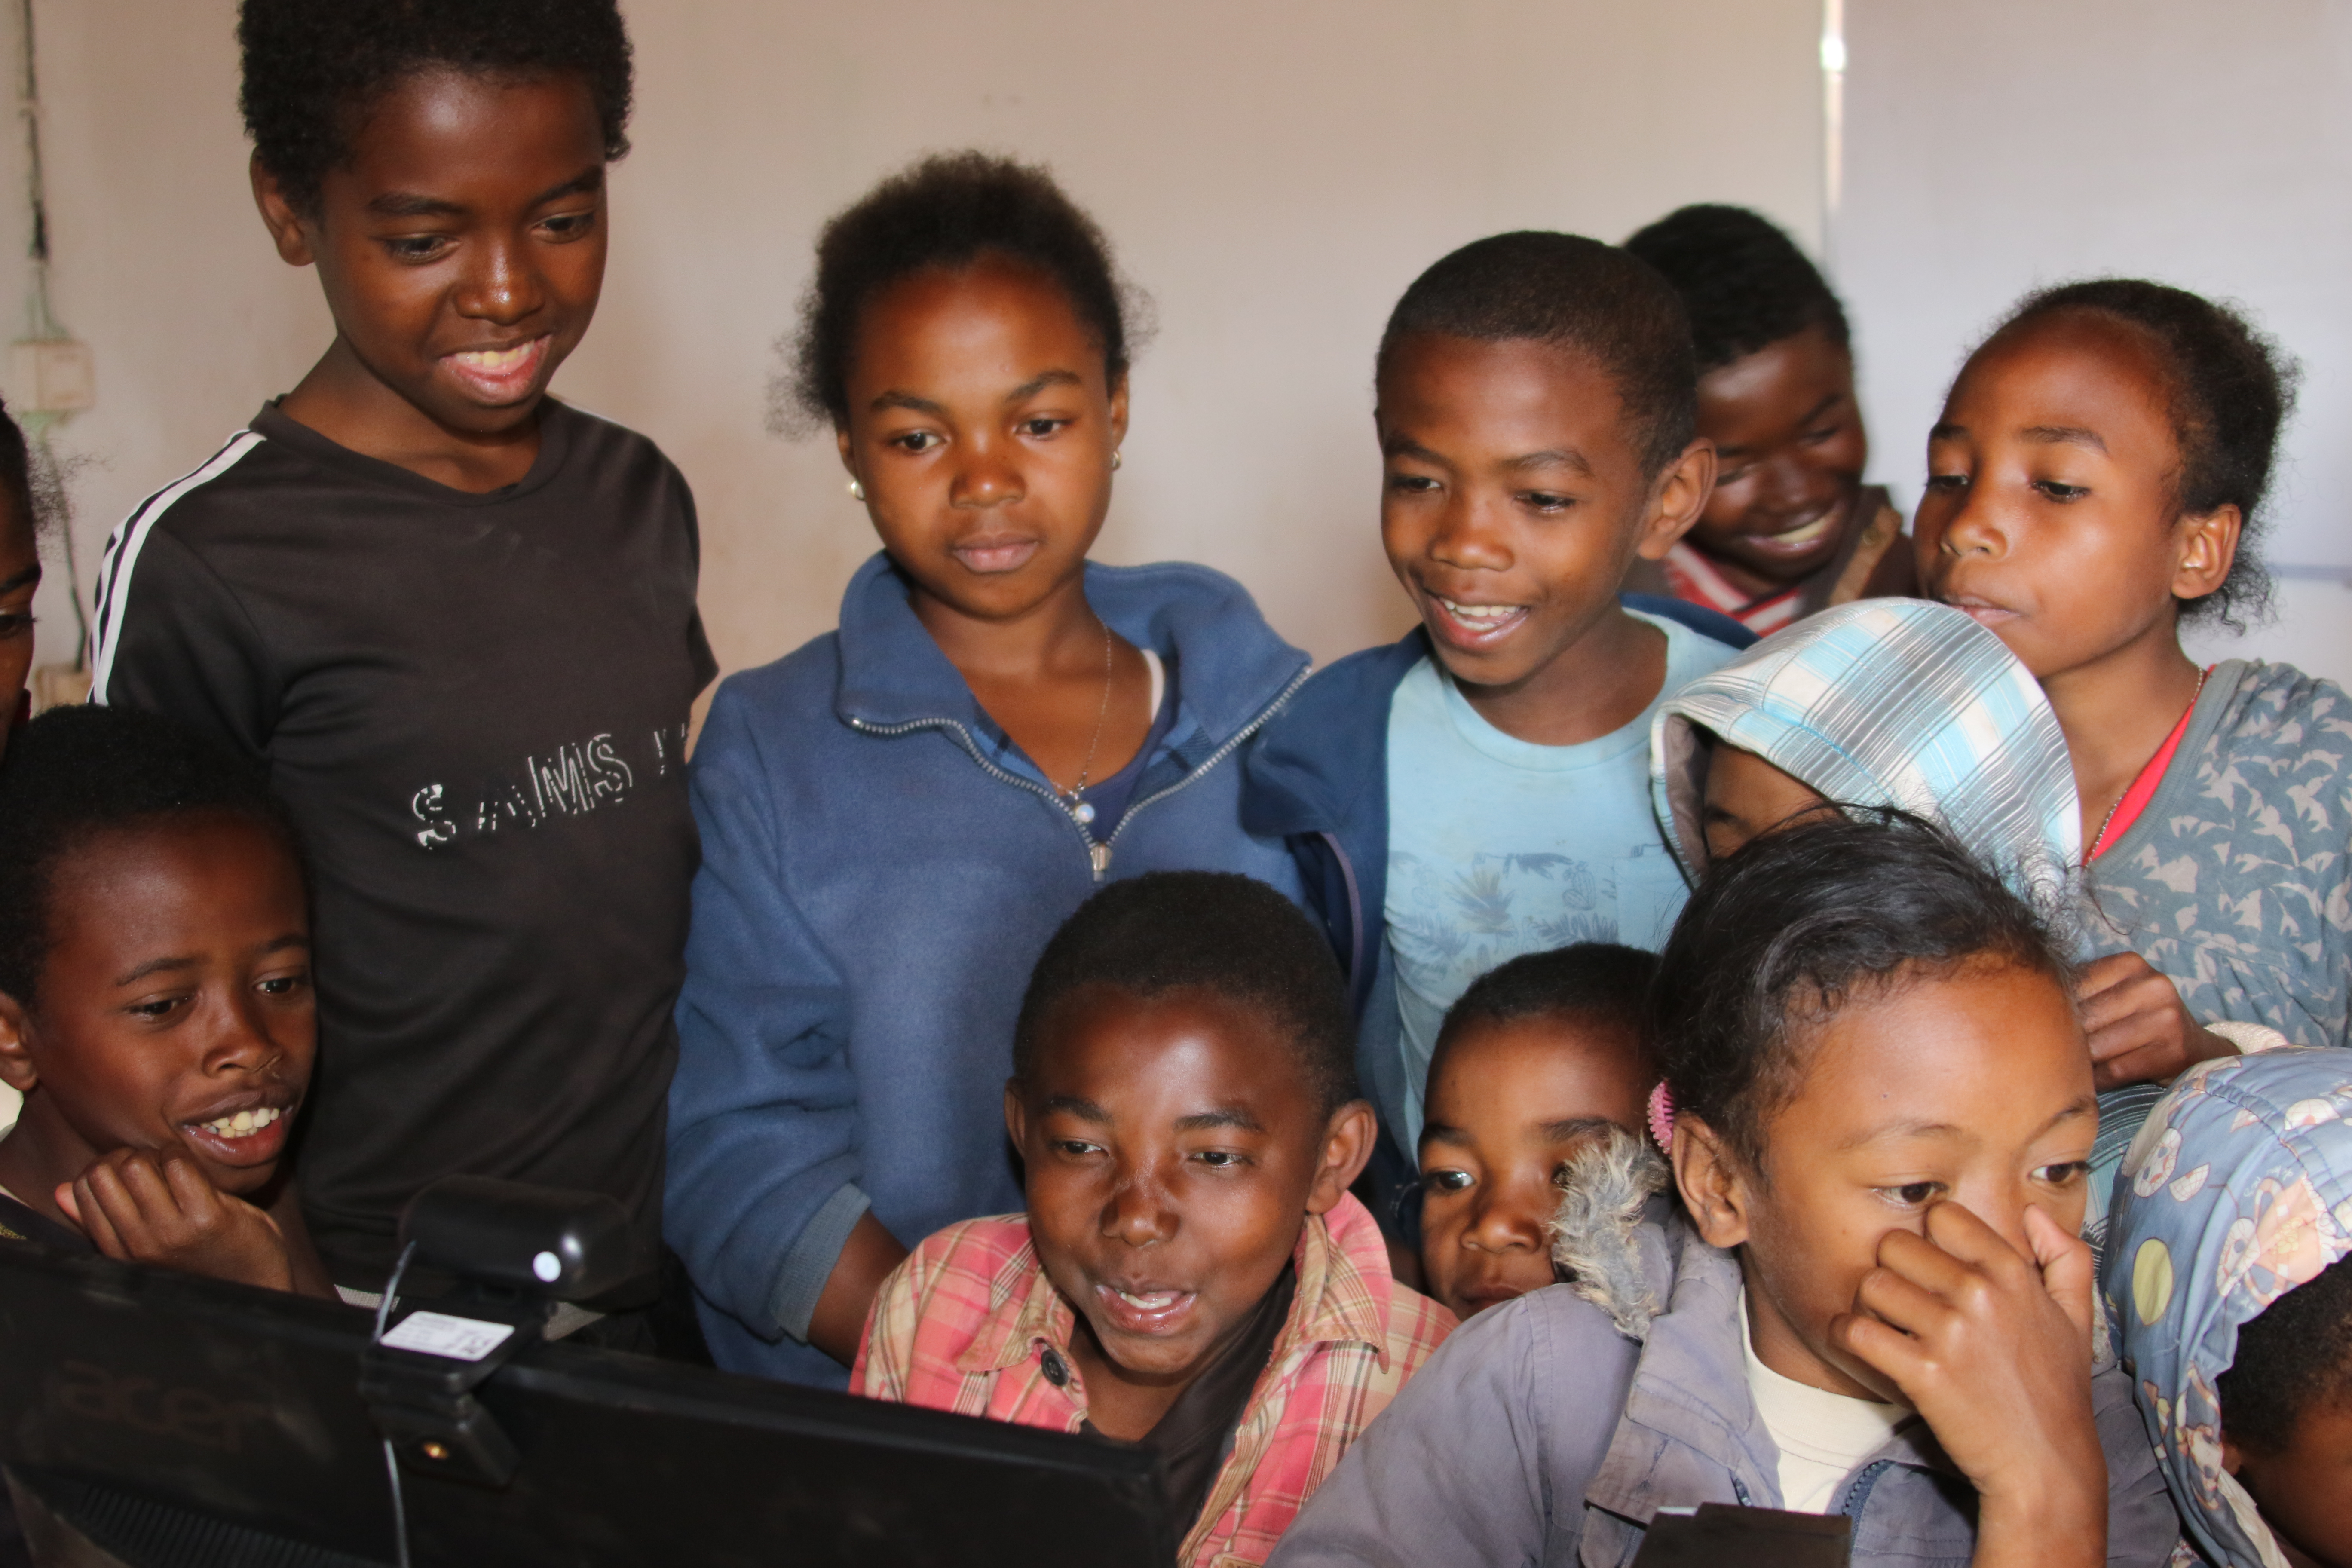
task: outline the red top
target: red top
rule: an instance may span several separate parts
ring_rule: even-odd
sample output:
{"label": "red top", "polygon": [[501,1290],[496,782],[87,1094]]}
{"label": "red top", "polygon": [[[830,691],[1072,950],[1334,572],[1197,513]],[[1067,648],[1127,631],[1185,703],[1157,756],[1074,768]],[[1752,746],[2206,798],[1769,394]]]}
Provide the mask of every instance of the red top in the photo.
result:
{"label": "red top", "polygon": [[2134,779],[2084,858],[2086,865],[2127,832],[2151,801],[2184,737],[2196,706],[2193,700],[2159,749]]}

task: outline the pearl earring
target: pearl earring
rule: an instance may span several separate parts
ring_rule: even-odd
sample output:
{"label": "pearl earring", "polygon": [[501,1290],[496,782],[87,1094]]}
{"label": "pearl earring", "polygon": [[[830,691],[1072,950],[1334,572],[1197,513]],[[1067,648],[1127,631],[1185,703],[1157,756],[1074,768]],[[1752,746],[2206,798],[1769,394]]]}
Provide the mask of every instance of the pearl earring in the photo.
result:
{"label": "pearl earring", "polygon": [[865,492],[861,481],[854,478],[849,479],[845,487],[849,495],[855,500],[862,502],[865,499]]}
{"label": "pearl earring", "polygon": [[1123,455],[1119,450],[1115,449],[1110,463],[1110,467],[1115,472],[1122,466]]}

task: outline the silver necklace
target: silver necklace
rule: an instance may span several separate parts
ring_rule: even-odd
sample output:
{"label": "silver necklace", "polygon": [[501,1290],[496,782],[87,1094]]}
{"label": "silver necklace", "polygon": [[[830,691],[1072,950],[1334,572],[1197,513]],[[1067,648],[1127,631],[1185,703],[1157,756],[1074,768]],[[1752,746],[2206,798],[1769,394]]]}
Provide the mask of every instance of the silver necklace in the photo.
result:
{"label": "silver necklace", "polygon": [[1055,791],[1067,806],[1073,818],[1081,825],[1090,825],[1097,816],[1095,807],[1084,799],[1106,721],[1113,684],[1113,638],[1107,623],[1097,617],[1103,635],[1104,681],[1101,701],[1089,747],[1076,781],[1068,789]]}
{"label": "silver necklace", "polygon": [[[2137,784],[2137,774],[2117,797],[2103,818],[2098,832],[2092,837],[2084,854],[2084,865],[2088,865],[2098,852],[2116,815],[2124,800],[2131,792],[2132,784]],[[2186,712],[2193,712],[2211,667],[2208,667],[2200,670],[2199,679]]]}

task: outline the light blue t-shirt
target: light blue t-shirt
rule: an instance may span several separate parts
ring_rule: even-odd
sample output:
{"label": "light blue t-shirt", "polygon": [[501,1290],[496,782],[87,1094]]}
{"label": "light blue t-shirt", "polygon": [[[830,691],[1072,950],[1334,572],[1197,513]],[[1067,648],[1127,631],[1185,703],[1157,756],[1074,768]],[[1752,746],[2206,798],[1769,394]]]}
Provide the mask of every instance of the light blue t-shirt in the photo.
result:
{"label": "light blue t-shirt", "polygon": [[1512,737],[1483,720],[1436,661],[1426,658],[1405,676],[1392,700],[1388,730],[1389,843],[1385,915],[1395,965],[1408,1096],[1407,1147],[1417,1145],[1425,1079],[1443,1015],[1475,978],[1512,957],[1580,942],[1615,942],[1655,951],[1688,896],[1686,885],[1655,818],[1650,789],[1649,739],[1653,716],[1666,696],[1733,658],[1735,650],[1676,623],[1634,613],[1668,637],[1666,674],[1659,693],[1637,719],[1603,737],[1570,746],[1538,745]]}

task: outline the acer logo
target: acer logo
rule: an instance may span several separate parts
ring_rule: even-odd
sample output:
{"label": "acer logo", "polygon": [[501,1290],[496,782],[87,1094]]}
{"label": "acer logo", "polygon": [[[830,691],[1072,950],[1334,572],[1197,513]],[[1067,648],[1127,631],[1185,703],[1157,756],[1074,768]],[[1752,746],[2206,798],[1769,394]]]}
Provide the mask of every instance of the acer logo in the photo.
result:
{"label": "acer logo", "polygon": [[52,1403],[68,1412],[89,1420],[123,1426],[142,1433],[169,1436],[212,1450],[238,1453],[247,1424],[271,1424],[271,1407],[255,1401],[226,1401],[202,1388],[167,1385],[147,1376],[118,1375],[86,1362],[68,1361],[62,1364],[51,1384]]}

